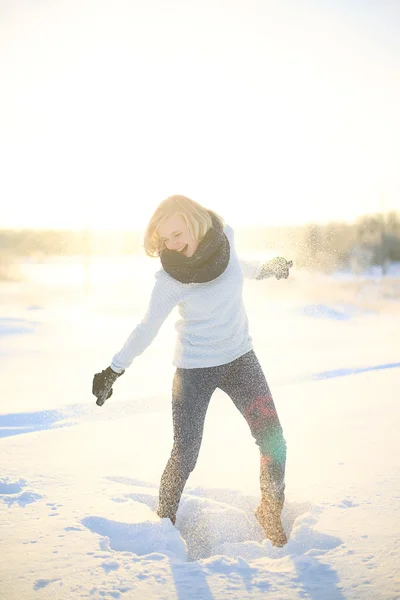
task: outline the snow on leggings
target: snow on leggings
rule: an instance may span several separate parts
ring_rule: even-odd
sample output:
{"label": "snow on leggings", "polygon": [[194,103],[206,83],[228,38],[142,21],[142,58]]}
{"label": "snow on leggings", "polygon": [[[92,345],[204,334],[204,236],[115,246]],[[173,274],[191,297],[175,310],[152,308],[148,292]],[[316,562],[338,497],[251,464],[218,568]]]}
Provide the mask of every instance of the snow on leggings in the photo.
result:
{"label": "snow on leggings", "polygon": [[268,488],[278,502],[283,501],[286,454],[286,444],[283,436],[282,429],[267,382],[254,351],[250,351],[232,362],[220,366],[189,369],[177,368],[173,381],[172,400],[174,439],[172,452],[161,479],[158,511],[159,517],[169,517],[174,520],[185,484],[196,464],[202,440],[205,417],[212,394],[218,387],[230,397],[249,425],[251,433],[260,449],[262,465],[268,464],[268,482],[261,480],[261,490]]}

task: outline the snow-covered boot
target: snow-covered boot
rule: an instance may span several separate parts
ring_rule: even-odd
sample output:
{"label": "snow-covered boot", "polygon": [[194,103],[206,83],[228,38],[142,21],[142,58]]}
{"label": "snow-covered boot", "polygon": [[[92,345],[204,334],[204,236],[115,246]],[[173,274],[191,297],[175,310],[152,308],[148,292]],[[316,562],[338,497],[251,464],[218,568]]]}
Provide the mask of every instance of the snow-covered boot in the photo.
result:
{"label": "snow-covered boot", "polygon": [[174,526],[176,522],[176,513],[172,513],[171,510],[167,510],[167,507],[162,504],[164,503],[160,502],[159,503],[156,512],[157,515],[161,518],[169,518]]}
{"label": "snow-covered boot", "polygon": [[272,545],[280,547],[284,546],[287,542],[287,537],[281,523],[281,518],[280,518],[283,505],[283,501],[278,503],[270,499],[263,498],[255,513],[257,519],[263,528],[265,533],[266,538],[270,540]]}
{"label": "snow-covered boot", "polygon": [[163,514],[158,511],[157,510],[157,515],[161,518],[169,518],[172,524],[175,525],[176,521],[176,515],[170,516],[167,517],[163,515]]}
{"label": "snow-covered boot", "polygon": [[161,518],[169,518],[174,526],[175,525],[177,512],[179,505],[181,496],[189,473],[183,472],[181,461],[174,455],[169,460],[163,473],[160,484],[159,495],[159,500],[157,510],[157,515]]}
{"label": "snow-covered boot", "polygon": [[281,514],[284,503],[284,484],[282,480],[280,489],[277,489],[277,483],[271,472],[273,468],[271,459],[265,456],[261,456],[260,469],[261,502],[255,512],[255,516],[263,528],[267,539],[271,541],[272,545],[280,547],[284,546],[287,542],[287,538],[281,522]]}

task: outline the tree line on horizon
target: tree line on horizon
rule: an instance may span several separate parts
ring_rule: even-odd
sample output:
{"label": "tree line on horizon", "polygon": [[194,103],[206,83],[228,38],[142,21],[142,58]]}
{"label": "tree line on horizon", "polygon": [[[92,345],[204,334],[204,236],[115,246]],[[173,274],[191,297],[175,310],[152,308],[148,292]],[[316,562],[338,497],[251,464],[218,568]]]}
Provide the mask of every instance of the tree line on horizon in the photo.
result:
{"label": "tree line on horizon", "polygon": [[[325,224],[311,224],[295,226],[235,228],[236,242],[239,249],[258,252],[267,251],[276,251],[293,260],[297,266],[330,272],[345,267],[360,271],[371,265],[381,265],[383,270],[387,264],[393,261],[400,261],[400,214],[394,211],[386,214],[363,215],[352,223],[332,222]],[[9,264],[27,258],[39,261],[51,256],[92,256],[145,255],[143,247],[143,233],[130,231],[113,232],[54,230],[20,230],[2,229],[0,233],[0,263],[3,274]]]}

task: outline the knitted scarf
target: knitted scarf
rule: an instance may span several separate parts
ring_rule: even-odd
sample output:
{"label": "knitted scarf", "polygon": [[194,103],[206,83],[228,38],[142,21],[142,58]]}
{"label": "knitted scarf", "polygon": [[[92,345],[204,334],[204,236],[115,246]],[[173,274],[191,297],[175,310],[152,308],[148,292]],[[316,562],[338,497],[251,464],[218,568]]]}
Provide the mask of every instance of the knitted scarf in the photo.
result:
{"label": "knitted scarf", "polygon": [[212,219],[212,226],[203,238],[199,243],[195,253],[192,257],[188,257],[178,252],[164,248],[160,253],[160,257],[162,265],[165,271],[175,279],[183,283],[202,283],[214,280],[224,272],[228,264],[230,256],[230,249],[229,242],[217,217],[210,210],[210,215]]}

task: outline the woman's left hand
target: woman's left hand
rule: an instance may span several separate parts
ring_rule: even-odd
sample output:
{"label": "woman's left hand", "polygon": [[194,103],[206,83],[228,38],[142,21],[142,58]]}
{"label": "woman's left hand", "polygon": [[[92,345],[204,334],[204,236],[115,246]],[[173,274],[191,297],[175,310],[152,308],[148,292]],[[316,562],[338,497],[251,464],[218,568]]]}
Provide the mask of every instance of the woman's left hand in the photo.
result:
{"label": "woman's left hand", "polygon": [[293,261],[288,261],[282,257],[277,257],[263,264],[259,279],[262,279],[267,277],[274,276],[278,279],[282,279],[283,278],[287,279],[289,275],[289,270],[293,265]]}

